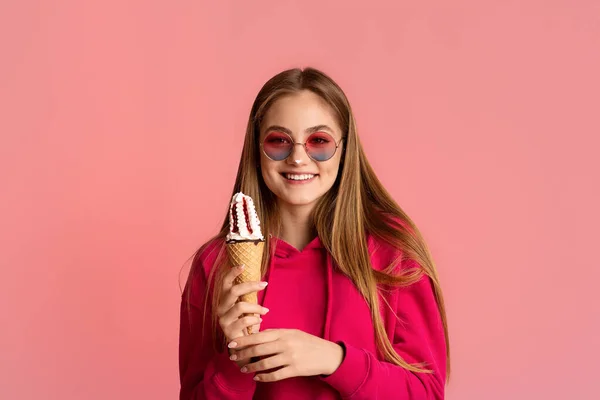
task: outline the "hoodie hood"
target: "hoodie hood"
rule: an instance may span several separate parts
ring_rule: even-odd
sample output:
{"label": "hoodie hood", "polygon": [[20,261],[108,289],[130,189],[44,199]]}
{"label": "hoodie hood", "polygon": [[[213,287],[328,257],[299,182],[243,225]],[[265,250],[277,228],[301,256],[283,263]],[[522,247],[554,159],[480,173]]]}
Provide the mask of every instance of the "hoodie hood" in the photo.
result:
{"label": "hoodie hood", "polygon": [[315,250],[320,250],[324,248],[318,236],[312,240],[301,250],[297,249],[285,241],[281,239],[275,237],[271,237],[271,245],[274,249],[274,256],[278,258],[289,258],[303,253],[308,251]]}

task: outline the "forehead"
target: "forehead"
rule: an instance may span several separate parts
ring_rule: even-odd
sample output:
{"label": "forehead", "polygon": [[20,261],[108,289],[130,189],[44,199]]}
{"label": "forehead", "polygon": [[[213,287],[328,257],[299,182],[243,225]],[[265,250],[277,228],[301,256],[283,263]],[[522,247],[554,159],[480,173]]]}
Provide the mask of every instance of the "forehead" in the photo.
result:
{"label": "forehead", "polygon": [[332,128],[334,134],[340,135],[340,131],[335,114],[331,106],[325,102],[322,98],[312,92],[306,90],[295,94],[284,96],[273,103],[263,118],[261,126],[261,134],[263,134],[267,128],[273,125],[277,125],[287,128],[295,135],[302,135],[306,129],[320,125],[326,125]]}

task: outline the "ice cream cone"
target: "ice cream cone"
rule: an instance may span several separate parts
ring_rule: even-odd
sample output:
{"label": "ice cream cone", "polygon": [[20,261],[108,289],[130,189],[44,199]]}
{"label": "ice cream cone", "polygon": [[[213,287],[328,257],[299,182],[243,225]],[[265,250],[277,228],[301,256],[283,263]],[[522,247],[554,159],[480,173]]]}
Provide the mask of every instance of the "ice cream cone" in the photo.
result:
{"label": "ice cream cone", "polygon": [[[235,279],[235,284],[254,281],[256,282],[261,280],[261,267],[264,248],[264,241],[257,240],[255,241],[235,241],[227,243],[227,250],[230,262],[232,266],[244,265],[243,272]],[[247,302],[253,304],[258,304],[257,292],[253,292],[240,297],[239,301]],[[252,327],[247,327],[248,334],[252,334]],[[244,316],[253,315],[251,314],[245,314]]]}
{"label": "ice cream cone", "polygon": [[[260,281],[261,277],[261,268],[264,246],[264,238],[261,232],[259,219],[252,198],[239,192],[234,195],[230,204],[229,221],[229,225],[230,231],[226,239],[228,256],[233,267],[244,265],[243,271],[236,279],[235,284],[254,281]],[[257,304],[257,292],[253,292],[240,297],[238,301],[247,302],[253,304]],[[252,335],[252,327],[247,327],[247,333]],[[253,315],[251,314],[245,314],[244,316]]]}

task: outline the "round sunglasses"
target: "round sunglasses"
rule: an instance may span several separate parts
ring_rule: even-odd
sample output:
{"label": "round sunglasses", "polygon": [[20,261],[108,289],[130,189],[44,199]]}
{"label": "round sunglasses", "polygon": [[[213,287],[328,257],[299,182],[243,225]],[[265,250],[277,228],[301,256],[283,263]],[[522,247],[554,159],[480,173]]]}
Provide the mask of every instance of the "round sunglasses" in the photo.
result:
{"label": "round sunglasses", "polygon": [[283,132],[270,132],[264,139],[260,145],[264,154],[270,159],[274,161],[281,161],[287,159],[291,154],[296,145],[303,145],[307,154],[311,159],[317,162],[321,162],[326,161],[333,157],[344,138],[340,139],[340,141],[336,143],[335,139],[329,134],[325,132],[316,132],[311,134],[304,143],[298,143],[293,140],[291,136]]}

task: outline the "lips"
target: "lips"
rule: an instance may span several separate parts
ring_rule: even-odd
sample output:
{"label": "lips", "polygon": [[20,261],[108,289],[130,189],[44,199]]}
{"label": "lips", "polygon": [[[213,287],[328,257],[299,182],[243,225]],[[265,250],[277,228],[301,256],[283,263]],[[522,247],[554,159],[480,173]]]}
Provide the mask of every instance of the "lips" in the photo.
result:
{"label": "lips", "polygon": [[301,173],[295,172],[293,173],[283,172],[279,174],[281,175],[287,180],[285,181],[296,183],[307,182],[312,181],[316,176],[317,178],[318,174],[308,173]]}

